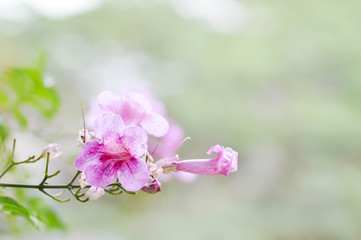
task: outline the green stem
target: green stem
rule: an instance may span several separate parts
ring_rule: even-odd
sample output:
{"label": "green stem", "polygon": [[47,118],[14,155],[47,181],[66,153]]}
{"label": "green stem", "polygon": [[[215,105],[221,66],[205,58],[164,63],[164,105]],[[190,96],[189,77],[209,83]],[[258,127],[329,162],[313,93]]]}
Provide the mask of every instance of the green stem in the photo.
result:
{"label": "green stem", "polygon": [[[29,188],[38,189],[40,190],[41,188],[46,189],[68,189],[68,185],[38,185],[20,184],[16,184],[0,183],[0,187],[20,188]],[[71,185],[71,187],[76,188],[80,188],[80,185]],[[90,186],[86,186],[86,188],[90,188]]]}
{"label": "green stem", "polygon": [[[0,187],[2,187],[7,188],[5,187],[14,188],[22,188],[39,189],[69,189],[69,187],[74,188],[78,188],[82,187],[79,185],[70,185],[66,184],[60,185],[39,185],[19,184],[1,183],[0,182]],[[119,183],[114,183],[106,186],[107,187],[120,187],[124,192],[124,190],[120,185]],[[125,190],[125,192],[132,194],[134,194],[134,192],[130,192]],[[83,187],[86,188],[90,188],[91,186],[87,185],[89,186]]]}
{"label": "green stem", "polygon": [[77,172],[68,184],[69,188],[71,186],[76,179],[81,173],[82,172],[78,170]]}
{"label": "green stem", "polygon": [[11,161],[7,168],[0,174],[0,179],[15,165],[16,165],[14,161],[14,156],[16,143],[16,139],[13,140],[13,145],[11,157]]}
{"label": "green stem", "polygon": [[8,166],[0,175],[0,179],[15,165],[17,165],[13,162],[11,162]]}

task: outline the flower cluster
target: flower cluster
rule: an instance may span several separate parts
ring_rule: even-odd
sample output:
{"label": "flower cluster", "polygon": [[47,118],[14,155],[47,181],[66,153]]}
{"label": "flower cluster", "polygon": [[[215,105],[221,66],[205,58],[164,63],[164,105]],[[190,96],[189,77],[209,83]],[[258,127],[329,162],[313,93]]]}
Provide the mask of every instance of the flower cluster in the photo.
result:
{"label": "flower cluster", "polygon": [[218,145],[211,147],[207,154],[215,152],[218,156],[211,159],[179,160],[176,151],[183,139],[183,131],[174,121],[167,118],[163,107],[150,96],[134,92],[129,92],[123,95],[118,95],[108,91],[100,94],[96,100],[87,121],[92,131],[84,129],[79,131],[78,145],[83,146],[81,153],[75,160],[75,166],[81,171],[80,180],[82,186],[91,185],[87,195],[91,200],[97,199],[105,193],[103,187],[118,181],[125,190],[135,192],[141,190],[148,193],[155,193],[161,190],[161,180],[165,173],[187,172],[189,178],[193,178],[194,174],[211,175],[222,174],[226,176],[231,172],[237,171],[238,153],[229,148]]}

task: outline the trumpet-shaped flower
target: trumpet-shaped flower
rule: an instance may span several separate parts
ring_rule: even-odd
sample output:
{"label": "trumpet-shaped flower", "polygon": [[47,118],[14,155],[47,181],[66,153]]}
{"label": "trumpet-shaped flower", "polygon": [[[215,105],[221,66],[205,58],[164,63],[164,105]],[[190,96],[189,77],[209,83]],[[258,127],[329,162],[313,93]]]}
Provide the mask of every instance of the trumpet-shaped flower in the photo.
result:
{"label": "trumpet-shaped flower", "polygon": [[197,174],[206,175],[213,175],[222,174],[226,176],[231,172],[237,171],[238,167],[238,153],[230,148],[217,145],[212,147],[211,147],[207,153],[210,154],[215,152],[219,155],[215,158],[211,159],[200,159],[180,161],[175,161],[171,163],[170,167],[175,167],[176,170],[181,171]]}
{"label": "trumpet-shaped flower", "polygon": [[125,128],[125,124],[120,116],[110,112],[101,115],[100,119],[98,119],[101,144],[96,140],[86,142],[80,154],[75,160],[75,165],[79,170],[84,172],[86,180],[91,186],[102,187],[114,182],[117,178],[124,188],[130,191],[138,191],[149,181],[149,174],[147,165],[141,157],[146,152],[147,146],[147,135],[143,129],[137,126]]}
{"label": "trumpet-shaped flower", "polygon": [[[121,96],[113,93],[109,91],[105,91],[100,94],[97,99],[93,110],[90,116],[95,116],[99,115],[99,112],[111,112],[116,114],[120,116],[123,120],[126,126],[139,126],[143,128],[146,132],[157,137],[163,136],[167,133],[168,129],[168,123],[166,119],[159,114],[154,112],[152,109],[152,106],[149,100],[143,95],[139,93],[133,92],[129,92]],[[99,124],[95,123],[94,127],[96,132],[98,132]]]}

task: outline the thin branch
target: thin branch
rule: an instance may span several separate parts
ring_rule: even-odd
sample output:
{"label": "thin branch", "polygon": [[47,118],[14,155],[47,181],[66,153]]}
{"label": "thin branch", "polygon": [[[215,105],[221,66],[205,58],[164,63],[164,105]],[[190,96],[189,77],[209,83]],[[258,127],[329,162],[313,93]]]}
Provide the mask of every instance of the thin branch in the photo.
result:
{"label": "thin branch", "polygon": [[0,179],[15,165],[12,161],[8,166],[0,175]]}
{"label": "thin branch", "polygon": [[78,170],[77,172],[68,184],[68,186],[71,186],[79,175],[81,174],[81,171]]}
{"label": "thin branch", "polygon": [[13,145],[11,157],[11,161],[10,163],[7,167],[0,175],[0,179],[15,165],[17,165],[14,162],[14,156],[16,143],[16,139],[13,140]]}

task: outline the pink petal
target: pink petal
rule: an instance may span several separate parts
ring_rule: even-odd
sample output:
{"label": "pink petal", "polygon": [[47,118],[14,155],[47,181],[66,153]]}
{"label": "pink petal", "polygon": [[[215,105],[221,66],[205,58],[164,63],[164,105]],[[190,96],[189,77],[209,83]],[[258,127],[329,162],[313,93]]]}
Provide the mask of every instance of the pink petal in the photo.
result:
{"label": "pink petal", "polygon": [[90,108],[88,112],[87,112],[85,116],[86,128],[94,131],[95,127],[95,122],[97,118],[101,115],[102,111],[96,99],[92,99],[90,102]]}
{"label": "pink petal", "polygon": [[132,125],[138,125],[144,116],[152,110],[151,104],[150,103],[146,97],[140,94],[133,92],[131,92],[124,95],[123,95],[121,107],[120,114],[124,121],[127,126]]}
{"label": "pink petal", "polygon": [[129,127],[125,129],[123,134],[124,134],[121,139],[120,142],[129,152],[131,156],[136,157],[140,157],[146,152],[147,148],[147,135],[145,131],[140,127],[136,126],[132,126],[134,127]]}
{"label": "pink petal", "polygon": [[184,138],[184,132],[182,128],[172,120],[168,119],[169,123],[169,129],[167,133],[157,141],[153,138],[151,138],[148,144],[148,151],[153,154],[151,155],[154,157],[159,158],[157,159],[167,158],[175,156],[179,146],[180,145]]}
{"label": "pink petal", "polygon": [[100,108],[103,112],[111,112],[119,114],[122,101],[122,100],[121,96],[113,93],[109,91],[105,91],[101,93],[100,93],[97,98],[97,102]]}
{"label": "pink petal", "polygon": [[98,124],[98,131],[100,132],[100,136],[102,140],[102,143],[106,145],[112,145],[117,144],[117,140],[121,138],[123,135],[123,131],[125,126],[123,121],[120,116],[110,112],[106,112],[108,113],[103,113],[99,119],[97,120]]}
{"label": "pink petal", "polygon": [[207,151],[207,154],[212,154],[214,152],[218,154],[218,153],[222,151],[222,147],[220,145],[216,145],[212,147]]}
{"label": "pink petal", "polygon": [[131,191],[137,191],[141,189],[148,181],[149,179],[149,175],[148,168],[146,164],[143,160],[134,158],[133,159],[123,163],[119,168],[118,173],[118,177],[119,181],[126,190]]}
{"label": "pink petal", "polygon": [[96,140],[91,140],[93,141],[86,142],[84,145],[82,150],[80,154],[75,160],[75,165],[80,171],[84,171],[84,170],[87,166],[92,164],[98,162],[100,158],[101,158],[105,151],[105,147]]}
{"label": "pink petal", "polygon": [[238,153],[230,148],[225,148],[217,145],[212,147],[211,147],[207,154],[215,152],[219,155],[215,158],[211,159],[199,159],[184,161],[175,161],[172,163],[177,169],[177,170],[196,174],[211,175],[222,174],[226,176],[231,172],[237,171],[238,159]]}
{"label": "pink petal", "polygon": [[224,153],[223,153],[227,158],[231,159],[231,166],[228,173],[237,171],[238,169],[238,152],[232,150],[234,149],[227,147],[224,149]]}
{"label": "pink petal", "polygon": [[87,182],[92,186],[98,187],[102,187],[112,183],[116,180],[117,176],[117,167],[118,165],[116,161],[109,159],[109,160],[105,162],[101,162],[87,166],[87,167],[84,172]]}
{"label": "pink petal", "polygon": [[152,112],[146,115],[145,115],[140,124],[148,133],[157,137],[161,137],[165,135],[167,132],[169,128],[169,125],[166,119],[157,113]]}
{"label": "pink petal", "polygon": [[84,171],[85,177],[87,181],[90,185],[100,187],[105,186],[115,181],[116,177],[117,177],[116,172],[117,168],[116,163],[111,155],[107,154],[107,150],[103,144],[100,144],[97,140],[93,140],[85,143],[83,148],[79,156],[75,160],[75,165],[80,171]]}

